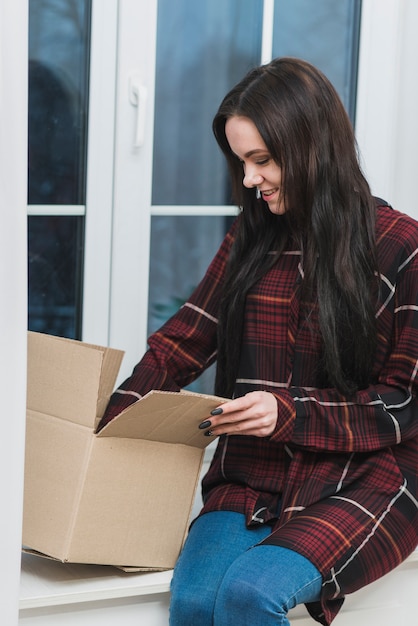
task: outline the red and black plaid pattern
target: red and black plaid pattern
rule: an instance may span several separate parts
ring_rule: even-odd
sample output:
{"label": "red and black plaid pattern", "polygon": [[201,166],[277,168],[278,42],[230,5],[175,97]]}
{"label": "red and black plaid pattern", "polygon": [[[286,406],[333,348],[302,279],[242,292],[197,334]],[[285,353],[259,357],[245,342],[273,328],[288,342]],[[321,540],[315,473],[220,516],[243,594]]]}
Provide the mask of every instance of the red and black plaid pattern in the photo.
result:
{"label": "red and black plaid pattern", "polygon": [[[278,420],[275,433],[268,438],[229,436],[221,437],[210,468],[203,482],[204,512],[223,509],[244,512],[248,524],[271,523],[272,532],[265,542],[295,549],[311,560],[324,575],[322,602],[308,607],[314,619],[328,625],[341,607],[344,596],[383,575],[407,557],[418,544],[418,411],[417,402],[418,338],[418,223],[382,203],[378,208],[377,233],[381,293],[377,313],[379,344],[372,380],[376,382],[349,401],[334,389],[317,388],[320,340],[315,309],[308,316],[299,294],[303,271],[300,251],[290,248],[282,254],[275,265],[251,291],[247,300],[241,363],[236,388],[236,396],[258,389],[274,392],[278,405]],[[216,359],[217,312],[226,262],[234,234],[235,224],[228,234],[201,283],[180,311],[149,339],[149,349],[130,377],[112,397],[102,423],[106,423],[132,402],[151,389],[179,390],[193,380]]]}

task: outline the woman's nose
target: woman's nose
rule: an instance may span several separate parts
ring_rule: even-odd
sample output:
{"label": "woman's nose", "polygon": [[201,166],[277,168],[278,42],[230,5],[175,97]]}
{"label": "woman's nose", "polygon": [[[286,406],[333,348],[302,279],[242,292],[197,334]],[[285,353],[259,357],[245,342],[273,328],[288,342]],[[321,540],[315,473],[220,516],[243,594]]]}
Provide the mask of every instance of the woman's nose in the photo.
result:
{"label": "woman's nose", "polygon": [[244,186],[248,188],[252,188],[260,185],[263,181],[263,177],[258,172],[257,168],[253,166],[247,165],[245,169],[243,181]]}

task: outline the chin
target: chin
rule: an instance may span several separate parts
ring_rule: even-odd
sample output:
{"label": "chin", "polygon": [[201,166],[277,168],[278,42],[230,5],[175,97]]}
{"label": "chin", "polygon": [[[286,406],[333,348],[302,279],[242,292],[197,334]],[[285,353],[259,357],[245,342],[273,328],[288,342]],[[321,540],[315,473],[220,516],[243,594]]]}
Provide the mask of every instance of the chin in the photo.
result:
{"label": "chin", "polygon": [[285,214],[286,210],[286,208],[282,206],[275,206],[277,205],[271,206],[269,204],[269,209],[271,213],[278,215],[282,215]]}

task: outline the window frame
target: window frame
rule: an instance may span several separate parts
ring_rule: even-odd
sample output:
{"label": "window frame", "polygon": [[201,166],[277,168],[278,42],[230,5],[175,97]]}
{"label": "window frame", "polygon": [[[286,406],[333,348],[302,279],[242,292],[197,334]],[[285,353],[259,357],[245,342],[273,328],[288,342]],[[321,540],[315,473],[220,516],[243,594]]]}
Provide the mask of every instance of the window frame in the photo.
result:
{"label": "window frame", "polygon": [[[127,376],[146,347],[146,333],[148,314],[148,294],[149,246],[151,217],[155,215],[235,215],[236,209],[231,206],[155,206],[151,205],[154,76],[156,36],[157,0],[150,0],[145,7],[134,0],[93,0],[92,13],[90,92],[86,206],[56,208],[60,214],[84,214],[86,221],[84,272],[83,323],[82,340],[93,343],[109,345],[123,349],[126,353],[119,378]],[[405,84],[411,84],[407,65],[404,71],[399,72],[399,63],[405,63],[406,54],[403,33],[410,19],[411,3],[400,3],[396,0],[363,0],[362,8],[355,129],[365,170],[374,191],[397,204],[400,189],[396,183],[405,163],[405,139],[399,136],[398,130],[404,104]],[[146,105],[144,143],[139,149],[133,146],[137,111],[130,98],[129,83],[132,74],[138,75],[148,94]],[[263,31],[262,62],[270,61],[272,41],[272,14],[275,0],[265,0]],[[54,207],[29,207],[29,214],[54,211]],[[417,158],[408,151],[410,171]],[[411,203],[403,209],[418,214],[418,209]]]}

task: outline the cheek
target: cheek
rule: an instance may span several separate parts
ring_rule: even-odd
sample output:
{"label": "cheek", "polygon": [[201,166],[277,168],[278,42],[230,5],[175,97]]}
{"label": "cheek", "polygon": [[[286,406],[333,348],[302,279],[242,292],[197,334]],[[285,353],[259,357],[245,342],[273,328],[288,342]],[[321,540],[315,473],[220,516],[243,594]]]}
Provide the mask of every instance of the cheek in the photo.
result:
{"label": "cheek", "polygon": [[281,184],[282,180],[282,170],[276,166],[270,170],[269,175],[272,181],[276,182],[277,184]]}

